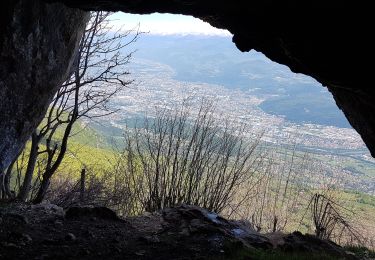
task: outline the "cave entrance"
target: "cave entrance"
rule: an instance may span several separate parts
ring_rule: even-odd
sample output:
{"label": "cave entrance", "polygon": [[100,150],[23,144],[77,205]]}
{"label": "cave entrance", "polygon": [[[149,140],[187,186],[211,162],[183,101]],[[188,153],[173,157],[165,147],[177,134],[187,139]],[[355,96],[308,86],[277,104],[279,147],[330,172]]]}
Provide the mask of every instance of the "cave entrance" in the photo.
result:
{"label": "cave entrance", "polygon": [[[253,132],[265,132],[260,138],[260,156],[265,176],[264,190],[273,192],[273,188],[278,187],[278,192],[285,190],[283,197],[287,197],[286,191],[289,185],[290,176],[294,176],[292,191],[294,201],[298,201],[311,180],[314,193],[322,190],[319,185],[329,181],[341,180],[339,192],[348,195],[346,188],[368,194],[350,193],[351,202],[367,204],[358,199],[357,194],[364,195],[373,194],[374,162],[364,144],[334,104],[331,94],[313,79],[303,75],[292,73],[287,67],[273,62],[258,52],[241,53],[233,44],[229,32],[213,28],[207,24],[191,17],[154,14],[149,16],[132,16],[125,14],[114,14],[113,30],[117,29],[118,24],[130,24],[134,21],[141,24],[140,30],[149,32],[141,35],[134,48],[139,50],[134,53],[129,69],[135,81],[133,86],[118,93],[111,105],[116,114],[109,113],[109,118],[102,118],[98,127],[92,122],[82,120],[76,133],[84,133],[85,138],[72,133],[79,150],[86,149],[89,163],[97,164],[99,160],[94,156],[95,150],[102,159],[110,143],[104,143],[119,134],[120,139],[124,129],[130,129],[136,138],[147,131],[145,125],[138,125],[138,129],[129,124],[161,107],[171,110],[174,105],[189,101],[189,108],[195,115],[201,99],[213,100],[216,116],[217,130],[211,137],[211,143],[235,136],[244,125],[250,125]],[[181,171],[189,180],[190,185],[196,183],[190,176],[215,175],[216,167],[206,164],[204,168],[192,168],[207,159],[203,156],[197,159],[175,152],[176,164],[167,164],[165,172],[168,176],[163,181],[171,176],[169,169],[174,169],[180,158],[184,161],[191,161],[191,169]],[[126,162],[128,169],[122,173],[134,172],[137,178],[140,162],[145,173],[158,173],[159,169],[149,171],[149,162],[140,158],[153,158],[153,153],[149,156],[140,149],[137,142],[138,157],[133,157],[134,163]],[[212,153],[216,155],[210,162],[216,163],[223,160],[221,156],[234,159],[228,163],[236,166],[237,158],[230,153],[226,154],[230,145],[223,147],[216,145]],[[222,135],[220,119],[224,122],[228,119],[234,124],[229,135]],[[86,162],[79,161],[84,167],[81,172],[82,199],[85,191]],[[169,149],[159,145],[157,167],[166,161],[164,155],[159,156],[159,150],[171,154]],[[77,105],[86,102],[79,102],[76,93],[72,117],[77,114]],[[256,177],[262,172],[257,169],[242,174]],[[227,164],[222,167],[233,172],[243,172]],[[152,132],[145,140],[157,139],[158,133]],[[304,163],[306,158],[311,158],[312,163],[306,168]],[[209,188],[208,177],[199,179]],[[226,178],[225,170],[216,183],[222,184],[220,178]],[[144,147],[153,149],[153,143],[149,142]],[[173,137],[174,132],[169,133],[170,128],[163,132]],[[125,150],[125,155],[131,155],[133,150]],[[270,199],[261,204],[271,206]],[[79,68],[73,75],[79,79]],[[248,132],[239,133],[250,139],[252,135],[246,136]],[[296,70],[295,64],[284,62]],[[174,187],[173,179],[169,179],[170,187]],[[210,190],[209,194],[216,196],[215,190]],[[324,82],[317,74],[309,73]],[[92,132],[85,132],[87,124]],[[54,151],[50,155],[53,160],[57,145]],[[78,93],[79,86],[72,89]],[[294,211],[294,202],[289,206]],[[274,227],[278,218],[273,218]],[[84,98],[91,97],[82,92]],[[250,184],[245,176],[244,183]],[[185,178],[179,183],[184,186]],[[256,184],[245,188],[261,186]],[[190,144],[183,139],[182,144]],[[158,185],[158,176],[154,184]],[[104,85],[95,86],[102,89]],[[68,151],[74,156],[76,152]],[[280,188],[282,183],[286,189]],[[67,101],[61,104],[71,104]],[[102,92],[96,92],[100,96]],[[282,209],[290,212],[287,208]]]}
{"label": "cave entrance", "polygon": [[[231,40],[232,35],[228,31],[215,28],[199,19],[189,16],[166,14],[138,15],[117,12],[112,17],[112,23],[115,29],[125,24],[127,28],[136,28],[139,23],[139,30],[145,32],[133,46],[137,50],[133,57],[131,68],[134,78],[140,80],[138,91],[146,91],[145,100],[132,98],[132,102],[136,102],[140,112],[145,112],[150,105],[158,102],[170,103],[177,99],[187,95],[204,96],[215,98],[222,103],[220,107],[232,116],[256,122],[260,127],[268,130],[280,138],[289,132],[303,132],[304,138],[300,139],[307,146],[323,148],[329,153],[341,150],[363,150],[363,158],[371,158],[366,147],[358,134],[352,128],[343,114],[337,107],[330,92],[314,79],[304,75],[291,72],[288,67],[275,63],[260,53],[253,51],[243,53],[238,50]],[[141,98],[142,92],[133,93]],[[124,114],[130,114],[135,111],[128,111]],[[162,94],[162,99],[156,98]]]}
{"label": "cave entrance", "polygon": [[[200,20],[189,16],[165,14],[139,15],[120,13],[112,15],[112,24],[115,29],[125,24],[127,28],[136,28],[144,32],[134,45],[135,52],[130,67],[131,74],[136,82],[136,88],[127,89],[115,103],[122,108],[119,122],[135,120],[161,106],[171,106],[186,99],[210,98],[214,100],[219,114],[237,120],[239,125],[244,123],[252,126],[257,131],[265,130],[264,140],[269,143],[297,144],[301,152],[311,153],[312,157],[323,163],[329,162],[330,172],[344,172],[348,178],[361,174],[373,178],[375,163],[362,139],[350,125],[342,112],[336,105],[330,92],[313,78],[300,74],[293,73],[288,67],[272,61],[261,53],[253,51],[243,53],[238,50],[231,40],[232,35],[228,31],[215,28]],[[370,182],[363,191],[368,192],[372,190]],[[365,180],[358,180],[357,187],[364,184]]]}

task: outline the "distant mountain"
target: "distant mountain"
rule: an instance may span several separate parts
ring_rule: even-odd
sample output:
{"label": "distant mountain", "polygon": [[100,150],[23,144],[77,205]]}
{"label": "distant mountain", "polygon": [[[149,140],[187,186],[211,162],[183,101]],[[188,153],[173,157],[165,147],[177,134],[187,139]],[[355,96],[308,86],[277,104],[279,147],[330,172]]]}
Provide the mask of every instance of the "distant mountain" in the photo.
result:
{"label": "distant mountain", "polygon": [[249,91],[266,100],[259,106],[267,113],[283,116],[289,121],[297,123],[309,123],[342,127],[351,127],[341,111],[337,107],[330,93],[312,78],[291,72],[288,67],[272,62],[262,54],[253,51],[249,53],[242,53],[235,47],[230,38],[223,37],[193,36],[167,36],[143,35],[137,42],[137,51],[133,57],[165,64],[174,69],[173,79],[181,81],[198,82],[221,85],[229,89],[239,89],[243,91]]}

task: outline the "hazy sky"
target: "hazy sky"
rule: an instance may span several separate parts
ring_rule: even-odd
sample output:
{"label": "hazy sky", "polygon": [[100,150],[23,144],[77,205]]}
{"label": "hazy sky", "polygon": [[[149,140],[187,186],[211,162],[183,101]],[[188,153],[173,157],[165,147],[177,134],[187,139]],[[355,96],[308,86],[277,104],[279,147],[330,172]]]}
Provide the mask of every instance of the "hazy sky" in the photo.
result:
{"label": "hazy sky", "polygon": [[155,13],[150,15],[141,15],[127,14],[119,12],[112,15],[113,23],[117,25],[124,25],[126,29],[131,29],[140,24],[140,30],[146,32],[150,32],[150,34],[168,35],[175,34],[185,35],[189,34],[198,35],[226,36],[232,36],[228,31],[215,28],[211,26],[211,25],[196,18],[189,16],[166,14]]}

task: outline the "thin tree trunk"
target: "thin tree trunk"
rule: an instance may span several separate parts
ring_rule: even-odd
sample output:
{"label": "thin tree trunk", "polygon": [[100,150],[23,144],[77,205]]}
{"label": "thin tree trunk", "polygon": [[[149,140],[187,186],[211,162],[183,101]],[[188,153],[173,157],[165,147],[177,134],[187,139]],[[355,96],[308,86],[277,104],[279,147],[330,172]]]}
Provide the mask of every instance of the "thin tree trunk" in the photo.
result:
{"label": "thin tree trunk", "polygon": [[86,171],[84,167],[81,172],[80,187],[80,201],[83,202],[84,202],[85,194],[85,185]]}
{"label": "thin tree trunk", "polygon": [[[19,152],[8,167],[4,174],[2,176],[1,188],[3,193],[2,194],[3,198],[14,198],[14,192],[11,191],[10,187],[10,183],[12,172],[13,167],[19,156],[21,152]],[[22,148],[21,151],[23,150]]]}
{"label": "thin tree trunk", "polygon": [[4,189],[5,193],[8,198],[13,198],[14,196],[14,192],[11,191],[10,186],[10,182],[12,171],[13,166],[17,159],[15,159],[9,166],[5,174],[4,181]]}
{"label": "thin tree trunk", "polygon": [[49,186],[50,182],[50,178],[43,178],[37,194],[34,200],[33,201],[34,204],[37,204],[42,202],[45,196]]}
{"label": "thin tree trunk", "polygon": [[[62,161],[65,155],[67,149],[68,141],[73,125],[76,121],[78,116],[79,92],[80,85],[79,70],[76,70],[76,79],[75,100],[74,109],[71,116],[70,120],[64,132],[59,153],[54,163],[50,168],[48,165],[46,170],[43,174],[43,178],[40,187],[36,196],[32,203],[36,204],[41,203],[44,198],[49,187],[51,176],[56,172]],[[50,160],[52,162],[56,149],[54,152],[48,155]],[[79,55],[78,58],[79,60]]]}
{"label": "thin tree trunk", "polygon": [[35,167],[36,162],[38,157],[38,149],[39,139],[35,131],[32,135],[32,141],[30,153],[28,160],[28,163],[27,168],[25,174],[24,180],[17,198],[21,201],[25,202],[28,198],[31,187],[32,179]]}

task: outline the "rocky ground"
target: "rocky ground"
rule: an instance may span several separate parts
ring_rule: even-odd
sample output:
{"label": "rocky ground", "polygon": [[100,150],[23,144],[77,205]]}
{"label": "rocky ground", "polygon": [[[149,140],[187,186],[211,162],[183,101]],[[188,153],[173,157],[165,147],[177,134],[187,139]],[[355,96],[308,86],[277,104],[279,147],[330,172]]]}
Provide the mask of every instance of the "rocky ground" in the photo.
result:
{"label": "rocky ground", "polygon": [[229,221],[216,214],[194,206],[183,205],[179,207],[166,209],[160,212],[148,213],[141,216],[123,219],[118,218],[114,212],[104,207],[75,207],[65,210],[55,205],[46,203],[41,205],[7,204],[0,205],[0,259],[153,259],[359,259],[332,242],[320,240],[310,235],[302,235],[302,233],[262,235],[254,231],[245,223],[234,221]]}

